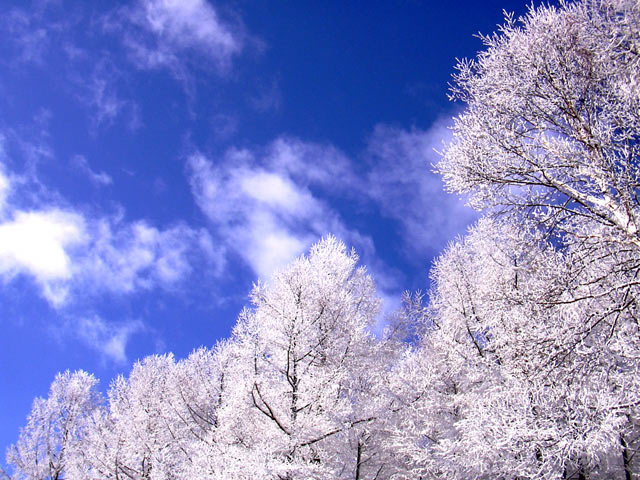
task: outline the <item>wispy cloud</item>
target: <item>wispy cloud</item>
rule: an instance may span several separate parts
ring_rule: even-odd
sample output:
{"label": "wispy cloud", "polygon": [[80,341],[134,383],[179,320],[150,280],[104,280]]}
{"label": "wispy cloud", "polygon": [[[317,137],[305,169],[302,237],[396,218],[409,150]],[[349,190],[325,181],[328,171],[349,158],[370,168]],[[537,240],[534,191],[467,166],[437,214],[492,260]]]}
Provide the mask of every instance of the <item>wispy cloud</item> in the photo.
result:
{"label": "wispy cloud", "polygon": [[[7,200],[10,193],[10,185],[11,187],[10,181],[3,169],[1,162],[0,165],[0,219],[4,211]],[[1,150],[1,140],[0,142],[0,152]],[[2,156],[0,153],[0,159]]]}
{"label": "wispy cloud", "polygon": [[121,365],[127,363],[126,347],[133,335],[144,332],[147,328],[141,320],[134,320],[123,322],[109,322],[94,313],[88,316],[68,319],[62,326],[58,328],[57,334],[68,337],[69,336],[83,343],[88,347],[96,351],[102,356],[103,360],[107,360]]}
{"label": "wispy cloud", "polygon": [[128,76],[129,64],[121,60],[122,54],[111,49],[90,50],[102,39],[93,16],[88,14],[81,3],[70,4],[45,0],[34,0],[29,8],[11,8],[0,22],[0,32],[7,40],[3,52],[12,69],[17,69],[27,64],[40,66],[43,83],[49,81],[63,86],[61,93],[70,95],[91,112],[91,128],[111,126],[118,117],[124,118],[133,130],[139,122],[138,105],[125,94],[131,93],[122,87]]}
{"label": "wispy cloud", "polygon": [[88,94],[86,101],[94,110],[96,114],[95,119],[95,124],[110,124],[120,113],[126,104],[124,100],[120,98],[112,80],[106,76],[94,71],[94,73],[89,81],[88,90]]}
{"label": "wispy cloud", "polygon": [[135,131],[140,125],[139,106],[128,94],[128,84],[131,80],[124,67],[118,65],[111,56],[105,55],[94,60],[93,64],[84,60],[82,67],[73,68],[69,74],[69,81],[73,86],[73,94],[77,101],[89,111],[90,119],[90,133],[101,127],[110,127],[117,120],[123,120],[130,131]]}
{"label": "wispy cloud", "polygon": [[91,223],[87,230],[89,241],[83,245],[83,249],[75,254],[72,259],[73,265],[74,283],[84,291],[97,293],[108,292],[123,294],[160,287],[170,289],[187,278],[192,271],[192,261],[196,256],[210,253],[202,250],[202,245],[207,242],[208,233],[203,230],[196,230],[184,224],[178,224],[166,229],[160,229],[144,221],[128,222],[117,218],[103,218]]}
{"label": "wispy cloud", "polygon": [[320,160],[332,158],[336,169],[340,169],[340,161],[348,161],[335,149],[284,138],[280,138],[262,152],[232,149],[215,163],[200,153],[194,153],[187,161],[188,172],[193,194],[198,205],[211,222],[214,235],[228,250],[243,259],[250,268],[261,278],[268,279],[274,271],[283,266],[304,251],[321,236],[332,233],[356,245],[372,245],[369,239],[346,227],[336,212],[314,191],[313,187],[330,188],[330,177],[313,165]]}
{"label": "wispy cloud", "polygon": [[372,166],[366,181],[366,190],[372,201],[378,205],[382,214],[397,221],[402,225],[405,248],[409,254],[417,253],[426,257],[436,254],[457,234],[463,233],[466,229],[479,215],[465,204],[465,200],[444,192],[441,176],[433,172],[433,165],[440,159],[436,151],[442,149],[445,142],[452,137],[448,128],[450,120],[440,120],[427,130],[405,130],[382,125],[376,127],[368,142],[367,155]]}
{"label": "wispy cloud", "polygon": [[75,155],[71,161],[73,166],[81,173],[93,183],[94,185],[101,186],[111,185],[113,181],[111,177],[105,171],[97,172],[93,171],[89,165],[87,160],[84,156],[80,155]]}
{"label": "wispy cloud", "polygon": [[53,58],[60,60],[56,53],[61,53],[68,59],[86,56],[81,44],[74,44],[69,33],[82,21],[83,17],[79,4],[71,5],[59,1],[41,0],[32,0],[29,6],[6,8],[0,21],[0,29],[4,36],[4,47],[11,49],[12,56],[9,61],[15,66],[15,62],[45,66]]}
{"label": "wispy cloud", "polygon": [[4,30],[8,33],[7,40],[11,42],[16,49],[18,59],[23,62],[35,63],[39,64],[43,63],[46,51],[50,46],[52,33],[59,29],[59,24],[51,24],[43,21],[42,9],[38,9],[34,12],[29,12],[16,8],[7,11],[1,24]]}
{"label": "wispy cloud", "polygon": [[[199,153],[190,157],[188,162],[192,189],[198,205],[215,226],[215,235],[224,242],[228,249],[243,258],[260,277],[268,279],[275,269],[283,266],[307,247],[314,239],[304,221],[319,214],[322,209],[308,191],[299,188],[287,178],[264,170],[253,171],[249,166],[231,166],[231,162],[222,168],[215,168],[212,163]],[[234,152],[236,156],[243,153]]]}
{"label": "wispy cloud", "polygon": [[333,145],[313,143],[290,137],[283,136],[276,139],[268,145],[265,154],[265,161],[273,170],[290,176],[295,182],[310,188],[319,188],[334,195],[345,196],[351,196],[365,189],[362,177],[356,170],[353,161],[341,151]]}
{"label": "wispy cloud", "polygon": [[122,8],[106,18],[105,23],[107,30],[119,32],[131,59],[138,68],[147,69],[167,68],[177,77],[184,80],[187,56],[195,55],[199,60],[199,65],[206,64],[213,66],[220,73],[227,71],[233,58],[243,50],[246,38],[242,27],[239,23],[221,19],[218,11],[205,0],[139,0],[132,7]]}
{"label": "wispy cloud", "polygon": [[179,224],[166,229],[160,229],[143,221],[126,222],[120,218],[108,217],[90,219],[74,210],[46,209],[31,211],[14,210],[10,218],[0,223],[0,274],[7,283],[18,275],[26,275],[32,277],[42,289],[43,296],[55,307],[59,308],[74,300],[76,295],[96,295],[104,293],[126,294],[159,287],[170,290],[189,276],[192,270],[191,263],[194,257],[216,255],[206,231],[193,229],[183,224]]}
{"label": "wispy cloud", "polygon": [[[456,234],[463,233],[477,215],[460,199],[444,192],[440,176],[432,172],[432,165],[439,159],[436,151],[450,136],[446,121],[440,121],[427,130],[407,130],[380,125],[375,128],[359,158],[366,160],[365,165],[350,158],[334,146],[307,142],[291,137],[279,137],[263,148],[249,149],[230,149],[220,158],[210,159],[198,151],[187,159],[187,172],[196,203],[210,221],[212,234],[228,251],[238,256],[261,278],[268,279],[274,271],[301,253],[321,236],[332,233],[355,246],[376,277],[389,310],[398,303],[404,275],[377,259],[375,242],[394,242],[402,247],[404,256],[422,264],[442,249]],[[346,221],[359,211],[372,217],[368,221],[376,222],[380,215],[398,223],[401,232],[387,237],[356,229]],[[341,208],[347,202],[351,208]]]}
{"label": "wispy cloud", "polygon": [[263,83],[257,87],[257,91],[253,96],[249,98],[249,102],[253,108],[262,113],[270,111],[275,111],[279,109],[282,103],[283,97],[278,80],[275,79],[270,82]]}
{"label": "wispy cloud", "polygon": [[[218,262],[222,261],[217,247],[206,230],[193,228],[183,223],[176,223],[168,227],[160,228],[145,220],[127,221],[122,210],[114,215],[68,206],[58,194],[49,192],[34,172],[12,176],[4,167],[0,172],[0,277],[6,284],[19,276],[30,278],[39,286],[42,295],[54,308],[61,309],[81,298],[110,294],[122,295],[159,288],[166,290],[174,290],[191,275],[194,264],[206,263],[215,271],[221,271]],[[97,174],[90,169],[84,160],[77,160],[95,182],[108,183],[111,178],[102,172]]]}

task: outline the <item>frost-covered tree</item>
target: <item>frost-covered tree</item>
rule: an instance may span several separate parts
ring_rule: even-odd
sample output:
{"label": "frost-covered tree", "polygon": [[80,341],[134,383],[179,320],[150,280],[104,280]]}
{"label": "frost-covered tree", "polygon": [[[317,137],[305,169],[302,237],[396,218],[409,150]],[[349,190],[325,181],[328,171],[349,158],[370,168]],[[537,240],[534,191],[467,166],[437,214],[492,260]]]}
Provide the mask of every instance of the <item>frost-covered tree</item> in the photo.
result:
{"label": "frost-covered tree", "polygon": [[[428,472],[436,478],[444,470],[449,478],[570,478],[588,475],[592,478],[621,478],[633,469],[630,460],[633,450],[622,444],[637,417],[638,381],[635,335],[629,335],[629,321],[619,317],[620,329],[602,319],[611,301],[592,276],[600,262],[588,262],[569,251],[557,251],[537,229],[482,220],[466,237],[450,245],[434,265],[430,305],[424,316],[431,324],[420,344],[421,354],[413,361],[412,371],[420,372],[409,384],[419,385],[420,377],[428,376],[433,387],[417,405],[412,456],[421,476]],[[585,320],[597,314],[602,320],[585,329]],[[414,448],[419,438],[423,448]],[[406,428],[406,439],[413,430]]]}
{"label": "frost-covered tree", "polygon": [[28,480],[56,480],[65,478],[74,464],[82,462],[84,457],[83,442],[91,425],[91,416],[100,403],[100,397],[96,390],[97,380],[91,375],[83,371],[71,373],[67,371],[57,375],[50,388],[49,397],[35,399],[25,427],[21,431],[17,443],[8,448],[7,460],[14,468],[14,478]]}
{"label": "frost-covered tree", "polygon": [[[484,421],[485,436],[491,433],[490,425],[512,416],[514,421],[528,418],[547,441],[525,440],[523,446],[536,445],[536,463],[549,466],[546,475],[604,478],[630,478],[634,474],[633,453],[639,445],[630,443],[637,420],[640,351],[638,310],[640,254],[638,185],[640,150],[640,8],[635,0],[587,0],[535,8],[518,24],[510,18],[496,35],[482,37],[487,49],[474,61],[461,61],[452,96],[467,103],[467,109],[455,120],[454,138],[438,166],[450,191],[469,194],[471,204],[515,224],[533,225],[533,235],[551,239],[541,257],[535,247],[527,251],[540,259],[528,278],[518,275],[520,285],[516,292],[500,291],[504,301],[492,303],[500,309],[481,319],[484,330],[474,327],[475,315],[470,316],[469,331],[481,332],[475,350],[494,350],[502,372],[527,381],[512,384],[530,393],[495,399],[485,395],[472,421]],[[465,319],[481,299],[491,298],[475,288],[462,308]],[[480,270],[475,268],[454,285],[463,291]],[[496,278],[485,270],[479,278],[492,289]],[[462,295],[455,290],[441,305]],[[508,321],[501,329],[496,312]],[[460,318],[459,311],[442,318]],[[504,405],[503,415],[497,414],[499,405]],[[480,265],[491,265],[489,256]],[[505,423],[495,431],[504,433]]]}
{"label": "frost-covered tree", "polygon": [[212,349],[199,348],[187,358],[176,362],[172,355],[151,356],[135,364],[128,377],[118,377],[110,386],[107,404],[84,439],[85,459],[78,478],[97,476],[101,478],[161,479],[180,478],[216,478],[211,467],[212,458],[219,462],[220,452],[215,445],[215,431],[219,425],[218,419],[227,380],[228,342],[221,342]]}
{"label": "frost-covered tree", "polygon": [[370,450],[375,443],[376,428],[372,425],[385,410],[380,390],[386,371],[384,352],[370,331],[380,308],[373,282],[363,267],[357,267],[358,256],[333,237],[328,237],[312,247],[309,255],[300,258],[277,274],[270,285],[257,284],[251,296],[253,307],[242,314],[232,336],[242,350],[244,382],[238,381],[235,429],[233,437],[246,446],[248,457],[265,459],[259,474],[266,478],[370,478],[381,478],[383,468]]}
{"label": "frost-covered tree", "polygon": [[640,203],[638,199],[640,148],[640,34],[640,10],[636,0],[587,0],[580,2],[534,8],[518,24],[510,17],[497,34],[482,37],[487,49],[474,60],[460,61],[452,96],[467,103],[465,111],[455,119],[454,139],[438,166],[450,191],[469,193],[472,206],[527,215],[551,230],[579,237],[592,235],[596,226],[599,239],[638,249],[640,245]]}

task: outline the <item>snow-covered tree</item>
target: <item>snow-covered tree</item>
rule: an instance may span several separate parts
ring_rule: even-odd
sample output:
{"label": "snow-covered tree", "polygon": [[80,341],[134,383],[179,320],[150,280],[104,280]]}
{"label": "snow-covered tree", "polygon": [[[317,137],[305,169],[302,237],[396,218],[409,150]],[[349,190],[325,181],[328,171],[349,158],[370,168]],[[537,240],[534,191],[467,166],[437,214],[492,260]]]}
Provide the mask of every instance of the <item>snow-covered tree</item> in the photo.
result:
{"label": "snow-covered tree", "polygon": [[14,467],[14,478],[29,480],[56,480],[65,478],[72,464],[84,461],[83,442],[88,430],[91,426],[91,416],[100,403],[100,397],[96,390],[97,380],[91,375],[83,371],[72,372],[67,371],[57,375],[50,388],[49,397],[35,399],[25,427],[21,431],[17,443],[9,448],[7,454],[8,463]]}
{"label": "snow-covered tree", "polygon": [[241,315],[233,337],[242,350],[244,384],[239,383],[237,406],[234,437],[248,448],[247,455],[266,459],[261,474],[267,478],[357,478],[372,477],[383,468],[368,449],[375,444],[372,424],[383,410],[378,391],[386,371],[385,359],[371,330],[379,310],[379,301],[375,296],[375,286],[363,267],[357,267],[358,256],[333,237],[328,237],[312,247],[309,255],[301,257],[277,274],[270,285],[257,284],[251,296],[253,307]]}
{"label": "snow-covered tree", "polygon": [[228,342],[221,342],[212,349],[199,348],[186,359],[176,362],[172,355],[151,356],[135,364],[128,377],[118,377],[111,385],[107,404],[84,441],[85,454],[84,475],[104,478],[158,479],[181,478],[223,478],[212,476],[217,472],[211,467],[212,458],[219,462],[220,451],[215,447],[215,432],[219,425],[218,419],[227,380]]}
{"label": "snow-covered tree", "polygon": [[[534,236],[551,239],[539,255],[540,242],[527,252],[540,259],[525,279],[520,273],[518,291],[499,291],[503,301],[489,303],[500,308],[480,319],[483,330],[474,326],[475,316],[470,316],[469,331],[481,333],[475,350],[495,351],[503,378],[520,380],[512,384],[527,395],[510,395],[501,401],[484,396],[472,421],[484,423],[485,435],[490,435],[492,421],[529,419],[539,433],[522,444],[536,447],[536,462],[550,466],[545,475],[630,478],[633,473],[633,450],[626,438],[635,438],[639,392],[637,380],[640,355],[638,307],[640,255],[638,181],[640,114],[640,10],[635,0],[587,0],[579,2],[533,8],[519,24],[510,17],[497,34],[482,38],[487,48],[475,61],[461,61],[452,96],[467,103],[467,109],[455,119],[454,138],[438,166],[450,191],[469,194],[471,204],[505,220],[513,226],[525,223]],[[481,293],[482,281],[494,289],[495,277],[485,270],[462,310],[468,319],[468,307],[492,296]],[[468,270],[454,286],[468,290],[468,282],[482,270]],[[456,291],[442,303],[462,296]],[[525,244],[518,240],[513,251]],[[505,318],[504,329],[496,320]],[[457,312],[442,318],[456,318]],[[507,406],[498,414],[500,404]],[[504,433],[505,423],[497,431]]]}
{"label": "snow-covered tree", "polygon": [[482,37],[487,49],[474,60],[460,61],[452,96],[467,103],[467,109],[455,119],[453,143],[446,149],[438,166],[450,191],[469,193],[472,206],[527,215],[551,230],[575,236],[590,236],[596,224],[598,239],[640,249],[640,203],[638,198],[640,147],[640,40],[640,10],[635,0],[587,0],[580,2],[534,8],[518,24],[510,16],[497,34]]}
{"label": "snow-covered tree", "polygon": [[[412,424],[421,426],[413,437],[422,438],[422,448],[412,449],[416,467],[439,474],[444,467],[449,478],[565,478],[572,473],[598,478],[621,478],[625,468],[630,471],[629,450],[621,444],[637,413],[638,386],[635,335],[628,335],[632,324],[620,314],[617,329],[606,312],[620,301],[612,301],[594,276],[601,267],[599,261],[588,261],[570,251],[557,251],[537,229],[484,219],[465,237],[450,245],[434,265],[430,304],[425,316],[432,326],[422,341],[420,357],[413,360],[413,370],[421,372],[411,383],[419,385],[419,376],[430,376],[433,387],[415,407],[421,409]],[[597,315],[599,322],[589,321]]]}

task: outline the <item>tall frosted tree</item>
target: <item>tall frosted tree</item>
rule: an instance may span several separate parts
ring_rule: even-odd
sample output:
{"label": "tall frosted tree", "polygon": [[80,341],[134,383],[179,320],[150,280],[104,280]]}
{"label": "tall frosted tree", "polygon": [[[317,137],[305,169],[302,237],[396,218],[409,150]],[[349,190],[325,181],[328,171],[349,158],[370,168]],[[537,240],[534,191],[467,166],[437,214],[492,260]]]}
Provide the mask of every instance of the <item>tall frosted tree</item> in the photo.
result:
{"label": "tall frosted tree", "polygon": [[234,339],[242,350],[244,384],[240,382],[238,406],[245,409],[233,435],[248,446],[250,456],[255,457],[254,450],[265,459],[263,477],[268,478],[366,478],[382,475],[383,468],[369,449],[375,444],[375,422],[385,410],[384,401],[379,393],[386,371],[384,351],[371,332],[379,310],[373,281],[362,267],[357,266],[358,256],[333,237],[328,237],[312,247],[309,255],[300,258],[276,275],[271,285],[256,285],[251,296],[253,307],[242,314],[234,331]]}
{"label": "tall frosted tree", "polygon": [[401,360],[395,380],[407,401],[391,438],[409,460],[404,478],[498,478],[513,479],[624,478],[632,469],[633,446],[629,449],[637,407],[637,359],[619,343],[610,339],[611,325],[600,324],[585,337],[584,319],[594,311],[603,311],[607,298],[583,296],[584,288],[598,289],[595,285],[587,286],[591,267],[566,252],[557,251],[535,227],[482,219],[466,236],[451,244],[434,264],[428,308],[419,309],[425,321],[424,332],[415,351]]}
{"label": "tall frosted tree", "polygon": [[212,466],[224,456],[215,443],[223,397],[226,387],[225,375],[228,369],[228,342],[221,342],[212,349],[200,348],[184,359],[176,362],[172,355],[151,356],[135,364],[128,377],[118,377],[110,387],[107,403],[83,441],[84,459],[72,478],[139,479],[220,478]]}
{"label": "tall frosted tree", "polygon": [[459,62],[452,96],[467,103],[465,111],[455,119],[454,139],[438,166],[450,191],[469,193],[472,206],[506,213],[527,214],[548,229],[578,237],[589,235],[596,226],[599,240],[617,242],[620,246],[640,247],[638,190],[640,149],[640,37],[638,33],[640,10],[635,0],[586,0],[579,2],[534,8],[518,23],[510,17],[497,34],[482,37],[487,49],[474,59]]}
{"label": "tall frosted tree", "polygon": [[[460,61],[452,96],[467,103],[465,111],[455,119],[454,137],[438,166],[450,191],[468,194],[472,205],[515,224],[527,223],[551,242],[547,251],[564,265],[535,296],[522,301],[530,307],[521,318],[539,328],[516,329],[534,354],[520,348],[513,366],[529,364],[545,373],[551,383],[538,386],[559,402],[548,409],[555,427],[566,425],[565,434],[539,453],[562,467],[560,475],[581,477],[602,475],[610,467],[629,479],[634,473],[632,439],[637,419],[639,391],[636,379],[640,357],[638,305],[640,256],[639,218],[640,102],[640,8],[635,0],[587,0],[579,2],[533,8],[519,23],[510,18],[497,34],[483,37],[486,48],[474,61]],[[493,408],[487,404],[481,411],[490,412]]]}

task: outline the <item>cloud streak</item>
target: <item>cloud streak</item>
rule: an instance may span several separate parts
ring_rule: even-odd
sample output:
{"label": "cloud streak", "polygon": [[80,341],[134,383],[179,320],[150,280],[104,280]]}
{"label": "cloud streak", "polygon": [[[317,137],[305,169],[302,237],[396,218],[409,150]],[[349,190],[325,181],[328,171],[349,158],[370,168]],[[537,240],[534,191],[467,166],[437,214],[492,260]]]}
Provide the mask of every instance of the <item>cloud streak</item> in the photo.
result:
{"label": "cloud streak", "polygon": [[311,163],[323,159],[332,159],[333,168],[347,171],[346,158],[333,148],[280,137],[263,151],[231,149],[216,163],[197,151],[187,159],[187,173],[195,201],[211,223],[214,236],[231,252],[238,256],[262,279],[269,279],[274,272],[302,253],[321,236],[332,233],[356,245],[372,248],[370,239],[347,227],[318,191],[332,188],[329,175]]}
{"label": "cloud streak", "polygon": [[188,57],[197,57],[201,66],[203,62],[213,67],[220,73],[226,72],[230,66],[232,59],[244,49],[245,35],[241,26],[221,19],[218,11],[205,0],[139,0],[131,7],[123,8],[105,19],[106,30],[119,33],[131,60],[139,69],[155,69],[168,68],[176,77],[183,78],[186,74],[186,61]]}
{"label": "cloud streak", "polygon": [[80,155],[75,155],[71,161],[74,167],[87,178],[89,179],[91,183],[97,186],[107,186],[113,183],[112,177],[105,172],[104,171],[96,172],[91,169],[87,160],[84,156]]}
{"label": "cloud streak", "polygon": [[101,355],[103,359],[121,365],[127,363],[126,347],[133,335],[144,332],[146,328],[142,321],[136,320],[126,322],[114,323],[106,321],[98,315],[92,315],[67,321],[61,333],[71,335]]}
{"label": "cloud streak", "polygon": [[419,254],[426,257],[436,255],[455,235],[465,232],[468,225],[478,218],[478,213],[466,206],[464,200],[444,191],[441,176],[433,172],[432,166],[440,159],[436,151],[442,149],[444,143],[450,139],[449,120],[436,121],[428,130],[405,130],[378,124],[369,140],[366,153],[372,166],[367,176],[366,191],[371,201],[377,205],[383,215],[396,221],[402,226],[404,246],[407,254]]}
{"label": "cloud streak", "polygon": [[190,156],[187,162],[187,172],[196,203],[213,225],[215,234],[243,259],[260,276],[268,278],[273,269],[296,256],[320,236],[332,232],[348,241],[352,238],[370,252],[376,251],[366,231],[359,233],[347,225],[334,206],[351,202],[351,213],[358,210],[368,211],[370,216],[381,215],[398,223],[403,231],[399,236],[406,257],[418,255],[425,259],[438,253],[451,238],[463,232],[477,217],[477,213],[465,206],[463,200],[445,192],[439,175],[432,172],[431,167],[438,159],[437,151],[450,136],[447,121],[438,121],[428,130],[406,130],[380,125],[375,128],[362,155],[369,167],[364,168],[333,146],[312,143],[289,137],[278,137],[263,149],[229,149],[222,158],[210,159],[198,152]]}

